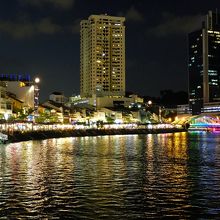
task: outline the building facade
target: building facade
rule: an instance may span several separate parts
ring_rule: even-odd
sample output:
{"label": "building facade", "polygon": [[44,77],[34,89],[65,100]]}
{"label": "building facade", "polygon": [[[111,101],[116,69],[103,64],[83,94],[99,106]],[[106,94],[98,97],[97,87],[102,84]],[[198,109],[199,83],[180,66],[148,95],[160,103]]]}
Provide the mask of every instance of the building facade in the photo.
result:
{"label": "building facade", "polygon": [[15,95],[16,98],[23,102],[23,108],[27,109],[26,110],[30,109],[34,109],[34,100],[35,96],[34,91],[34,85],[31,85],[33,84],[28,82],[12,81],[8,81],[6,82],[7,88],[7,92],[8,92]]}
{"label": "building facade", "polygon": [[105,15],[92,15],[86,20],[82,20],[80,24],[81,25],[80,38],[81,39],[80,46],[80,93],[81,97],[92,97],[93,95],[100,96],[124,96],[125,92],[125,24],[124,26],[125,18],[123,17],[117,17]]}
{"label": "building facade", "polygon": [[50,93],[49,100],[51,100],[57,103],[64,104],[67,100],[67,99],[62,92],[53,92],[51,95]]}
{"label": "building facade", "polygon": [[188,54],[189,52],[188,61],[189,87],[189,104],[193,114],[200,114],[203,107],[206,103],[220,101],[220,43],[220,14],[217,12],[209,11],[203,24],[201,29],[193,32],[189,34],[188,39]]}
{"label": "building facade", "polygon": [[7,97],[6,84],[5,82],[0,81],[0,119],[4,119],[5,115],[12,115],[12,104],[11,100]]}

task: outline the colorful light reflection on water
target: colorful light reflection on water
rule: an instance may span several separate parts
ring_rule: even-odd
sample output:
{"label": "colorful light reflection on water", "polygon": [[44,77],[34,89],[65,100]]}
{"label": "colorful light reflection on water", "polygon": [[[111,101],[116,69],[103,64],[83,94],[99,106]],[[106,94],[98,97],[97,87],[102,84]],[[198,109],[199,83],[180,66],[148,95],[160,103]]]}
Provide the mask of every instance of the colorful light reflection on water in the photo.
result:
{"label": "colorful light reflection on water", "polygon": [[0,148],[0,218],[7,218],[11,219],[18,218],[22,219],[26,218],[47,219],[57,218],[86,219],[110,219],[114,218],[121,219],[136,219],[169,217],[186,219],[193,218],[209,218],[214,219],[220,216],[220,140],[219,134],[204,133],[190,133],[160,134],[116,136],[83,137],[56,139],[9,144]]}

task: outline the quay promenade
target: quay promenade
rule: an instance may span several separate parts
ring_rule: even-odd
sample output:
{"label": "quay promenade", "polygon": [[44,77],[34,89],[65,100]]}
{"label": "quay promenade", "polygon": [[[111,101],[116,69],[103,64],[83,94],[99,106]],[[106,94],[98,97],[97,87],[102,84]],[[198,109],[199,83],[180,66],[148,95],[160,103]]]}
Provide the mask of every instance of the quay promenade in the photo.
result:
{"label": "quay promenade", "polygon": [[94,126],[75,125],[63,124],[44,125],[36,124],[29,124],[27,125],[23,124],[19,129],[15,129],[15,127],[6,127],[6,130],[1,130],[8,135],[9,142],[17,142],[31,140],[37,140],[53,138],[68,137],[90,136],[111,135],[139,134],[145,134],[166,133],[183,132],[187,130],[185,128],[179,127],[174,126],[170,124],[150,124],[146,125],[126,124],[118,124],[104,125],[100,127]]}

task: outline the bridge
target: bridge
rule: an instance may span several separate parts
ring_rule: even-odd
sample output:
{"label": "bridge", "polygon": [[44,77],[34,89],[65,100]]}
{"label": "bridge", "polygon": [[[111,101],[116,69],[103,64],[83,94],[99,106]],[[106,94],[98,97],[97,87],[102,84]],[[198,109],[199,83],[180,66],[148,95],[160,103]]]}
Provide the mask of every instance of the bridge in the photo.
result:
{"label": "bridge", "polygon": [[199,114],[201,115],[191,116],[181,117],[174,122],[174,124],[180,124],[184,126],[184,125],[189,124],[189,130],[197,130],[214,131],[220,131],[220,118],[218,115],[214,114],[211,115],[207,114]]}

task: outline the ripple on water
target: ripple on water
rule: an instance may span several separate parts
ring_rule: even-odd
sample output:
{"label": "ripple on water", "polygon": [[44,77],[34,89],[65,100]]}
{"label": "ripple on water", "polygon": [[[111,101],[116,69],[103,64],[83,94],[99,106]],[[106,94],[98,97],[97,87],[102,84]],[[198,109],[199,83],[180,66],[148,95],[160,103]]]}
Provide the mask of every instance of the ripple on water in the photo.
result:
{"label": "ripple on water", "polygon": [[0,219],[24,219],[61,219],[65,218],[74,219],[131,219],[160,218],[164,217],[188,219],[195,218],[207,218],[216,219],[220,214],[220,138],[214,134],[198,134],[178,133],[176,134],[111,136],[53,139],[41,141],[31,141],[3,146],[0,149]]}

